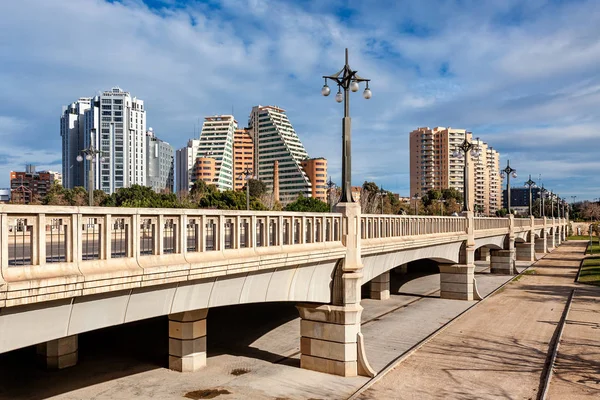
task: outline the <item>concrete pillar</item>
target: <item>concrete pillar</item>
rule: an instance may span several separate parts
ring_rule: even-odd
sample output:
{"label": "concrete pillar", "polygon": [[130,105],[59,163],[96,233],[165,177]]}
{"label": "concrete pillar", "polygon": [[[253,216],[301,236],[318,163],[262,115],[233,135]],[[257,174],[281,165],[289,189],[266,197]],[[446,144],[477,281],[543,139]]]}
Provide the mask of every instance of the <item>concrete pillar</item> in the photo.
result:
{"label": "concrete pillar", "polygon": [[360,330],[360,319],[363,308],[358,304],[344,306],[309,304],[297,305],[301,319],[301,368],[343,376],[358,376],[358,354],[357,337]]}
{"label": "concrete pillar", "polygon": [[76,365],[78,358],[78,334],[53,340],[43,343],[37,345],[37,352],[38,356],[48,369],[62,369]]}
{"label": "concrete pillar", "polygon": [[332,304],[301,304],[297,306],[301,317],[301,368],[313,370],[343,376],[376,376],[366,359],[363,340],[360,330],[360,320],[362,309],[360,304],[361,296],[362,272],[361,247],[361,212],[359,203],[341,203],[336,206],[336,211],[343,214],[342,242],[346,248],[343,263],[337,267],[335,272],[332,291]]}
{"label": "concrete pillar", "polygon": [[486,247],[481,247],[480,250],[480,254],[479,261],[484,261],[489,262],[490,260],[490,249]]}
{"label": "concrete pillar", "polygon": [[491,253],[490,269],[491,273],[506,274],[513,274],[515,271],[515,252],[514,248],[510,250],[492,250]]}
{"label": "concrete pillar", "polygon": [[382,274],[371,280],[370,285],[370,298],[378,300],[386,300],[390,298],[390,275],[389,271]]}
{"label": "concrete pillar", "polygon": [[562,240],[562,234],[560,226],[558,226],[555,233],[556,239],[556,245],[559,246],[561,244]]}
{"label": "concrete pillar", "polygon": [[473,288],[475,276],[474,275],[475,268],[473,264],[469,265],[461,264],[439,264],[440,274],[440,297],[445,299],[474,300],[474,292]]}
{"label": "concrete pillar", "polygon": [[173,314],[169,314],[169,368],[176,371],[183,372],[192,372],[206,366],[206,320],[208,309],[201,309],[191,311]]}
{"label": "concrete pillar", "polygon": [[[544,253],[544,254],[548,252],[547,243],[547,238],[548,237],[544,236],[543,237],[535,239],[535,252],[538,253]],[[544,232],[543,235],[545,235]]]}
{"label": "concrete pillar", "polygon": [[530,242],[522,243],[515,243],[515,248],[516,260],[523,261],[535,261],[535,239]]}

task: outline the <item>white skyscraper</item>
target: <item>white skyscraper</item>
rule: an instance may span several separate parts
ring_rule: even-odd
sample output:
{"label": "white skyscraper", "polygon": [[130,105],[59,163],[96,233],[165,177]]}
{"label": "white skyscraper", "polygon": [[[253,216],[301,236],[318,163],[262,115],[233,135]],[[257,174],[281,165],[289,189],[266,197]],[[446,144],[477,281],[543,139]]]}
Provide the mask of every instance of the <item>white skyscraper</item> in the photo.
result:
{"label": "white skyscraper", "polygon": [[[91,161],[94,162],[94,188],[102,190],[109,194],[120,188],[128,187],[134,184],[146,185],[146,117],[143,101],[116,87],[91,99],[90,106],[83,112],[83,131],[76,150],[67,152],[69,157],[65,157],[65,148],[72,148],[71,144],[65,143],[63,132],[62,123],[66,116],[61,117],[61,134],[63,138],[63,172],[71,167],[75,168],[73,160],[84,148],[89,148],[91,144],[101,152],[101,156],[92,161],[83,160],[83,177],[87,177]],[[66,185],[83,186],[88,189],[88,179],[82,177],[81,181],[65,180]],[[81,126],[81,116],[78,120]]]}
{"label": "white skyscraper", "polygon": [[200,144],[200,139],[189,139],[187,146],[176,151],[176,192],[179,193],[181,192],[185,193],[191,190],[195,178],[193,173],[194,169],[194,166]]}
{"label": "white skyscraper", "polygon": [[232,115],[218,115],[214,116],[205,117],[200,137],[200,142],[198,148],[196,157],[207,158],[211,158],[215,160],[215,166],[213,174],[212,182],[220,190],[233,190],[233,149],[234,133],[237,128],[237,122]]}
{"label": "white skyscraper", "polygon": [[71,188],[84,185],[83,164],[77,162],[76,158],[83,146],[84,125],[83,120],[85,111],[89,110],[92,98],[80,98],[75,102],[63,108],[63,113],[60,119],[60,132],[62,139],[62,174],[64,187]]}
{"label": "white skyscraper", "polygon": [[312,185],[301,165],[301,161],[307,159],[308,155],[292,126],[284,110],[274,106],[259,106],[253,107],[249,120],[252,134],[255,145],[255,163],[254,170],[258,172],[258,179],[263,180],[272,191],[273,187],[273,173],[274,161],[278,161],[279,175],[279,187],[280,201],[284,204],[294,201],[300,193],[307,197],[312,197]]}

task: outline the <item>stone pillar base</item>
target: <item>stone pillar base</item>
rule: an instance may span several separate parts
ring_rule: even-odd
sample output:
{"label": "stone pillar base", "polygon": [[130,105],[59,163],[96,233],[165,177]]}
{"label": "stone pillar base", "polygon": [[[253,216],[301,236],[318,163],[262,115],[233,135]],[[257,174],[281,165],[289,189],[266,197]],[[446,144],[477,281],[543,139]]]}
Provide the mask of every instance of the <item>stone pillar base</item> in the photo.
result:
{"label": "stone pillar base", "polygon": [[439,264],[440,274],[440,297],[447,299],[470,300],[474,300],[473,291],[475,265],[457,264]]}
{"label": "stone pillar base", "polygon": [[491,258],[490,269],[491,273],[506,274],[513,274],[515,271],[515,249],[511,250],[491,250]]}
{"label": "stone pillar base", "polygon": [[547,253],[548,251],[547,245],[546,238],[537,238],[539,239],[535,239],[535,252],[538,253]]}
{"label": "stone pillar base", "polygon": [[173,314],[169,315],[169,368],[176,371],[183,372],[194,372],[201,368],[206,366],[206,320],[208,309],[200,309],[191,311]]}
{"label": "stone pillar base", "polygon": [[358,375],[358,351],[357,340],[360,329],[360,319],[363,308],[358,304],[342,306],[310,304],[297,305],[301,319],[301,368],[337,375],[349,377]]}
{"label": "stone pillar base", "polygon": [[390,298],[390,275],[388,271],[371,280],[370,284],[370,298],[378,300],[386,300]]}
{"label": "stone pillar base", "polygon": [[37,353],[40,360],[49,369],[62,369],[76,365],[78,358],[78,335],[73,335],[67,337],[61,338],[43,343],[37,345]]}
{"label": "stone pillar base", "polygon": [[535,261],[535,242],[529,243],[515,243],[516,260],[523,261],[531,261],[531,262]]}
{"label": "stone pillar base", "polygon": [[484,261],[489,262],[490,260],[490,249],[486,247],[482,247],[478,250],[480,251],[479,261]]}

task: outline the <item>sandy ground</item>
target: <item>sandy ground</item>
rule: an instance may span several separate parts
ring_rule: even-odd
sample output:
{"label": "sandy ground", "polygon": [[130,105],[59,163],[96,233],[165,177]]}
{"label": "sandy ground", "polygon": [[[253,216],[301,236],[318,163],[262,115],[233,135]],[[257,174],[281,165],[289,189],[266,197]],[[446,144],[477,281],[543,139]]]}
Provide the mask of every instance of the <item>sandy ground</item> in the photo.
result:
{"label": "sandy ground", "polygon": [[[542,371],[546,360],[549,345],[572,289],[581,286],[573,283],[586,242],[567,242],[534,265],[535,274],[526,275],[506,286],[479,306],[471,310],[376,383],[358,398],[367,399],[535,399],[540,388]],[[598,398],[598,392],[588,384],[579,384],[580,398]],[[588,369],[597,365],[598,343],[599,334],[596,328],[596,346],[589,356]],[[597,318],[597,303],[591,303],[588,298],[586,305]],[[563,361],[564,372],[559,368],[558,376],[566,377],[571,368]],[[565,345],[562,359],[568,359],[568,352],[578,351]],[[566,398],[557,386],[557,399]],[[565,339],[575,334],[565,334]],[[576,325],[568,324],[570,329]],[[590,330],[587,335],[595,334]]]}

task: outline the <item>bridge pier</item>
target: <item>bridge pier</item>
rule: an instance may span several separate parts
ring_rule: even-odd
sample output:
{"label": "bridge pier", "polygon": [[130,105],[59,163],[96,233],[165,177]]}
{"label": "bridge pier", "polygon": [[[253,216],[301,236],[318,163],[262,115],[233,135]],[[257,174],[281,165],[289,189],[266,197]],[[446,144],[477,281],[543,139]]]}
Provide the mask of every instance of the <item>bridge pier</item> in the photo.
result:
{"label": "bridge pier", "polygon": [[516,260],[523,261],[531,261],[531,262],[535,261],[535,238],[529,242],[521,243],[515,243],[516,256]]}
{"label": "bridge pier", "polygon": [[388,271],[372,279],[369,284],[370,286],[370,298],[377,300],[386,300],[390,298],[390,275],[389,271]]}
{"label": "bridge pier", "polygon": [[545,236],[535,239],[535,249],[536,253],[544,253],[544,254],[548,252],[547,242],[547,238],[544,233],[541,234]]}
{"label": "bridge pier", "polygon": [[193,372],[201,368],[206,366],[206,320],[208,309],[201,309],[179,313],[169,315],[169,368],[176,371],[183,372]]}
{"label": "bridge pier", "polygon": [[440,274],[440,297],[446,299],[468,300],[470,301],[474,299],[474,278],[475,266],[466,264],[439,264]]}
{"label": "bridge pier", "polygon": [[479,256],[478,261],[484,261],[489,262],[490,260],[490,249],[487,247],[481,247],[479,250]]}
{"label": "bridge pier", "polygon": [[491,250],[491,256],[490,269],[491,273],[506,274],[513,274],[515,270],[515,249],[510,249],[508,250]]}
{"label": "bridge pier", "polygon": [[43,343],[37,345],[36,348],[38,356],[41,362],[43,362],[48,369],[62,369],[76,365],[78,358],[78,334],[53,340]]}

